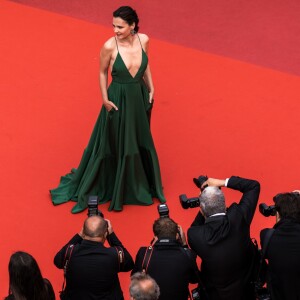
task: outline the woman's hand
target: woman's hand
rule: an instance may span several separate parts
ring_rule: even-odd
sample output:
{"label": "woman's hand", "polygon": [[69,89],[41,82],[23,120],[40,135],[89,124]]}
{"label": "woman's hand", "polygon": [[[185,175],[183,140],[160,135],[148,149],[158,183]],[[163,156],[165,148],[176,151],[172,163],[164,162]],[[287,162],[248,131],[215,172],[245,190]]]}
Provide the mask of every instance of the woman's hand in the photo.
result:
{"label": "woman's hand", "polygon": [[153,102],[153,98],[154,94],[153,92],[149,92],[149,103],[152,103]]}
{"label": "woman's hand", "polygon": [[108,101],[103,101],[103,104],[108,112],[112,109],[115,109],[117,112],[118,108],[112,101],[106,100]]}

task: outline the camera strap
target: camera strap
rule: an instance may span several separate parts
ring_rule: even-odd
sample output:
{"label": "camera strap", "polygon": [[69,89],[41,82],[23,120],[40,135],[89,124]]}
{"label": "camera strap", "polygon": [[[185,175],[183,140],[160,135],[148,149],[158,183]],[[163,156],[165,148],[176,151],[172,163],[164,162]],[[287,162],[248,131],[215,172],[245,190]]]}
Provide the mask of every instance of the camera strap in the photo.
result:
{"label": "camera strap", "polygon": [[146,249],[142,264],[142,271],[143,273],[147,273],[148,268],[150,261],[154,248],[151,246],[150,246]]}
{"label": "camera strap", "polygon": [[74,244],[69,244],[66,250],[64,260],[64,280],[62,286],[62,291],[60,292],[63,292],[65,288],[66,277],[67,269],[74,247]]}

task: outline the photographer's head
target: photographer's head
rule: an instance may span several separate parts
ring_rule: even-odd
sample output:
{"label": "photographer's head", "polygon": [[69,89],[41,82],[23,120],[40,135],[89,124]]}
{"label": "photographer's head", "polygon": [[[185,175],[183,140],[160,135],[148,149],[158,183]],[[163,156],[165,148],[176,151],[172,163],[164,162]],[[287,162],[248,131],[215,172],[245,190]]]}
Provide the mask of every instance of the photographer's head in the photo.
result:
{"label": "photographer's head", "polygon": [[292,192],[290,193],[286,193],[278,194],[273,198],[275,205],[277,213],[277,220],[284,219],[292,219],[298,222],[300,222],[300,194],[297,192]]}
{"label": "photographer's head", "polygon": [[160,218],[155,221],[153,225],[153,232],[155,236],[159,239],[165,238],[166,239],[175,239],[177,238],[178,230],[178,224],[171,219],[166,217],[164,218]]}
{"label": "photographer's head", "polygon": [[105,241],[107,235],[108,225],[106,220],[99,216],[95,215],[90,217],[89,217],[85,220],[83,228],[83,231],[84,239],[89,240],[103,242]]}
{"label": "photographer's head", "polygon": [[157,284],[153,278],[152,278],[147,274],[137,272],[139,273],[135,273],[131,278],[131,281],[129,290],[130,294],[132,300],[156,300],[159,298],[160,292],[159,286]]}
{"label": "photographer's head", "polygon": [[199,198],[200,202],[200,207],[205,218],[215,214],[220,213],[225,213],[226,211],[225,199],[224,195],[222,191],[219,187],[213,186],[209,186],[204,189]]}

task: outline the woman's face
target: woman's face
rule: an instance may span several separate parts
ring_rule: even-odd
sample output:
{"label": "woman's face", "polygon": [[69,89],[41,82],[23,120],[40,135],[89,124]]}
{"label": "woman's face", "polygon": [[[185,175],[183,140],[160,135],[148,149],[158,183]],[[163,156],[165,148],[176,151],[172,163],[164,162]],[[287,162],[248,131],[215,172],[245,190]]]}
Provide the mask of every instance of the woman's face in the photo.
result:
{"label": "woman's face", "polygon": [[113,18],[113,24],[114,32],[116,35],[118,39],[125,39],[129,36],[131,35],[131,30],[133,30],[135,26],[135,24],[130,25],[120,17],[115,17],[117,18]]}

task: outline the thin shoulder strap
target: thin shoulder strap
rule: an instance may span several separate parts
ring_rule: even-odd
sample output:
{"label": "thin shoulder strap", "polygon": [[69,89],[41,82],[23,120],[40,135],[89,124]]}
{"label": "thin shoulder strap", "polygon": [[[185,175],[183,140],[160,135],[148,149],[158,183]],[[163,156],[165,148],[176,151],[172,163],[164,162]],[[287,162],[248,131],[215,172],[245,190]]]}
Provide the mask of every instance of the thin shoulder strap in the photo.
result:
{"label": "thin shoulder strap", "polygon": [[118,45],[116,37],[115,38],[116,44],[118,52],[119,52]]}
{"label": "thin shoulder strap", "polygon": [[139,35],[137,34],[142,50],[143,48]]}
{"label": "thin shoulder strap", "polygon": [[66,277],[68,265],[74,248],[74,244],[69,244],[65,253],[64,262],[64,279],[62,287],[62,292],[64,291],[65,287]]}
{"label": "thin shoulder strap", "polygon": [[114,248],[116,249],[118,257],[119,265],[119,270],[121,271],[123,268],[125,259],[124,257],[124,253],[123,248],[119,246],[115,246]]}
{"label": "thin shoulder strap", "polygon": [[146,249],[142,264],[142,272],[147,273],[147,272],[149,265],[150,261],[154,248],[151,246],[150,246]]}

